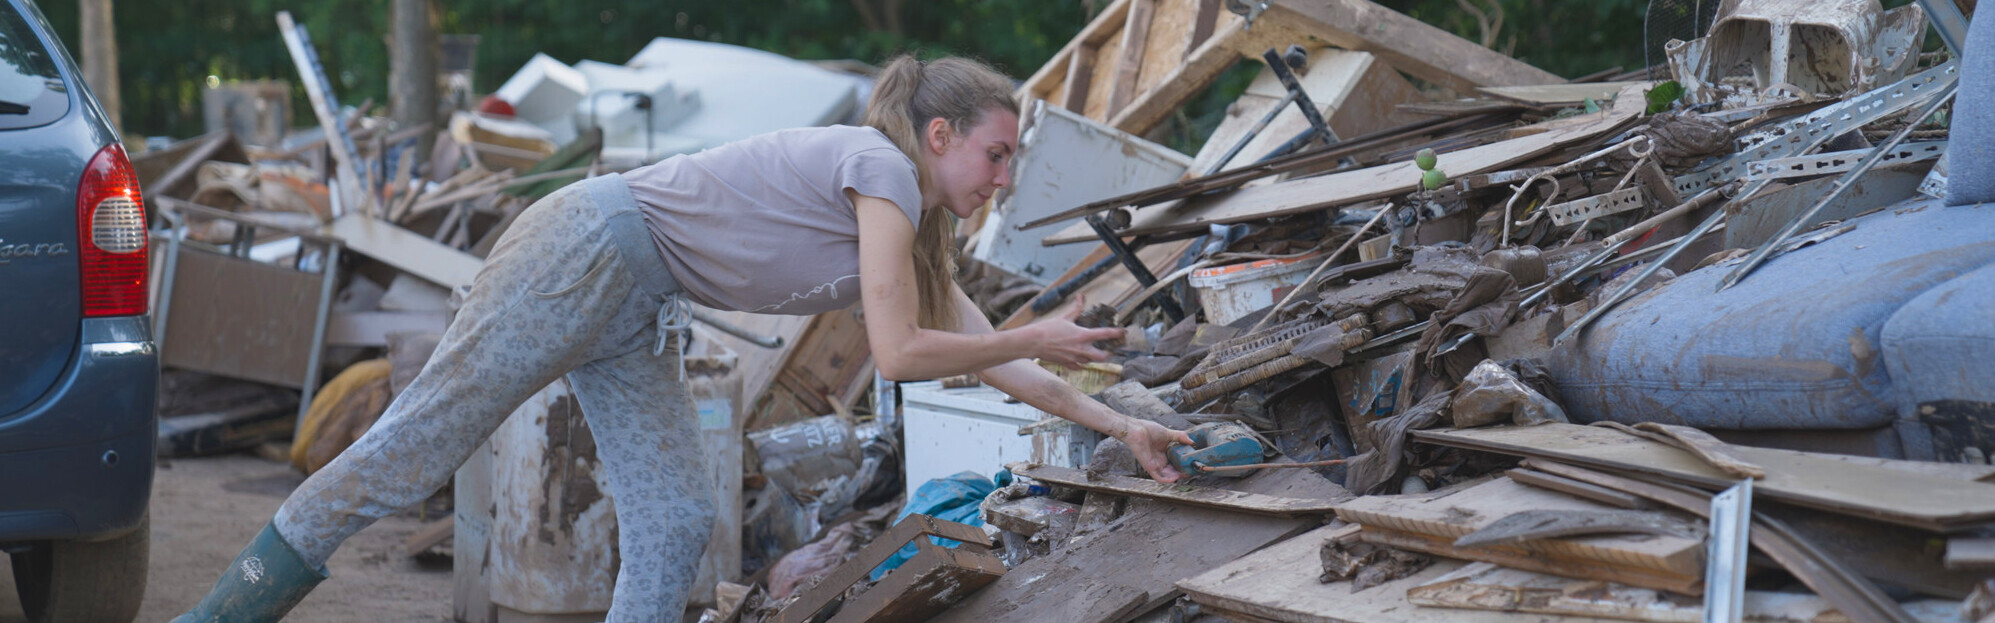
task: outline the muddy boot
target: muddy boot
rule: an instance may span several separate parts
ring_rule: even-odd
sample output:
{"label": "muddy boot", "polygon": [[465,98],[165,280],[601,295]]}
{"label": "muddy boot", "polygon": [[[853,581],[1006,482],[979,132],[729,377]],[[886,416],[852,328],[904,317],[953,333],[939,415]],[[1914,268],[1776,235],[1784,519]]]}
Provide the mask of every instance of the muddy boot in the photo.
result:
{"label": "muddy boot", "polygon": [[235,623],[276,622],[330,574],[324,566],[311,567],[284,539],[271,524],[267,524],[243,550],[203,600],[188,613],[173,619],[173,623],[227,622]]}

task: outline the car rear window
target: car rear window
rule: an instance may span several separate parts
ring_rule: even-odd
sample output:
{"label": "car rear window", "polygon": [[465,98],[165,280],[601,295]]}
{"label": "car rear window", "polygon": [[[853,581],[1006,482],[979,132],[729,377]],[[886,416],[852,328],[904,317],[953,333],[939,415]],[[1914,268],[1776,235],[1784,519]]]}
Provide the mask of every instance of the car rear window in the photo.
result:
{"label": "car rear window", "polygon": [[30,17],[21,13],[12,3],[0,2],[0,130],[14,129],[44,125],[62,117],[69,107],[68,91],[54,55],[36,34],[29,21]]}

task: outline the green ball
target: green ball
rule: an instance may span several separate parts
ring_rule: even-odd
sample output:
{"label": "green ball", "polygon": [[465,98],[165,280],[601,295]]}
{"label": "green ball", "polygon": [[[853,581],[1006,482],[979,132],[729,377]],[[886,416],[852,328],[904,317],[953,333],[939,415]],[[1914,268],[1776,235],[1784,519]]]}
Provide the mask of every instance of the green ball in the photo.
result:
{"label": "green ball", "polygon": [[1437,166],[1437,157],[1434,151],[1430,148],[1424,148],[1416,153],[1415,162],[1418,167],[1424,171],[1431,171]]}
{"label": "green ball", "polygon": [[1448,177],[1443,171],[1436,169],[1428,169],[1422,175],[1421,183],[1424,190],[1435,190],[1440,188],[1448,183]]}

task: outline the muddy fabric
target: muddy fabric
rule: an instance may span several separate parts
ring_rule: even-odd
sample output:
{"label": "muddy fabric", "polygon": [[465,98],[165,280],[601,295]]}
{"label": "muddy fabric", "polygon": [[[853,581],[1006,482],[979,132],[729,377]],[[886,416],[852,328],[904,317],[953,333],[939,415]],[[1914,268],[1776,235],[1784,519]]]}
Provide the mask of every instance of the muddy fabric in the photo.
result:
{"label": "muddy fabric", "polygon": [[1442,422],[1450,394],[1444,391],[1437,391],[1409,409],[1389,417],[1371,422],[1361,434],[1369,434],[1373,449],[1350,460],[1347,465],[1346,489],[1360,495],[1385,493],[1388,486],[1398,482],[1397,475],[1404,460],[1402,456],[1405,447],[1407,430],[1431,428]]}
{"label": "muddy fabric", "polygon": [[679,375],[676,350],[655,357],[662,297],[650,288],[662,267],[655,253],[627,254],[618,236],[642,225],[634,221],[637,207],[626,194],[594,192],[622,182],[611,175],[564,188],[527,209],[498,243],[428,364],[365,436],[297,489],[272,520],[278,531],[312,564],[323,563],[344,540],[377,520],[421,501],[438,489],[515,408],[536,391],[568,373],[598,444],[618,520],[621,563],[608,620],[613,622],[674,620],[682,612],[716,513],[705,483],[695,412]]}
{"label": "muddy fabric", "polygon": [[921,196],[914,163],[877,130],[869,127],[834,126],[777,131],[635,169],[624,176],[633,195],[643,207],[644,220],[657,249],[692,300],[717,309],[807,316],[847,308],[859,301],[858,218],[845,189],[892,201],[917,225],[921,217]]}
{"label": "muddy fabric", "polygon": [[1729,151],[1732,143],[1730,128],[1723,122],[1696,114],[1662,113],[1654,116],[1640,132],[1651,139],[1655,156],[1660,164],[1673,169],[1689,167],[1708,157]]}
{"label": "muddy fabric", "polygon": [[1516,310],[1517,293],[1515,279],[1508,273],[1493,268],[1479,267],[1469,278],[1459,293],[1431,317],[1432,323],[1423,333],[1416,347],[1426,368],[1440,372],[1447,379],[1461,379],[1481,356],[1470,359],[1440,355],[1437,351],[1465,334],[1471,333],[1485,337],[1496,335],[1513,320]]}

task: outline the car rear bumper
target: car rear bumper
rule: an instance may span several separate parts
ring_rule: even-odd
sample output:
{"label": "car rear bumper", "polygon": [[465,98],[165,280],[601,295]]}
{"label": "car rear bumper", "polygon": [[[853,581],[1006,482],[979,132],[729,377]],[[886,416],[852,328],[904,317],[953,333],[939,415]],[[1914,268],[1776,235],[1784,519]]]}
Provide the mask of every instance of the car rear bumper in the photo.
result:
{"label": "car rear bumper", "polygon": [[155,403],[160,364],[150,335],[150,316],[82,320],[82,347],[58,383],[36,403],[17,413],[0,416],[0,543],[49,539],[98,539],[119,535],[139,525],[149,502],[156,453],[157,423]]}

